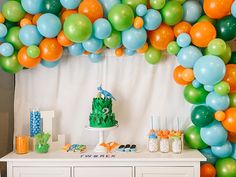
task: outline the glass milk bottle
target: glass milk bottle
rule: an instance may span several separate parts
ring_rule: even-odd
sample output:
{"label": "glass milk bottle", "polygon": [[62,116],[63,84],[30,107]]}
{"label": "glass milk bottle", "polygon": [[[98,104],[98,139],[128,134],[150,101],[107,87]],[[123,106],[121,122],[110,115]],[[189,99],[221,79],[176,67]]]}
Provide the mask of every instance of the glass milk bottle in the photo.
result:
{"label": "glass milk bottle", "polygon": [[158,150],[158,139],[155,133],[151,133],[149,136],[148,144],[148,148],[149,152],[157,152]]}
{"label": "glass milk bottle", "polygon": [[162,138],[161,136],[160,143],[160,152],[165,153],[169,152],[170,147],[169,138],[168,136],[163,136]]}
{"label": "glass milk bottle", "polygon": [[175,153],[181,153],[182,151],[182,141],[180,136],[174,136],[170,139],[172,139],[172,152]]}

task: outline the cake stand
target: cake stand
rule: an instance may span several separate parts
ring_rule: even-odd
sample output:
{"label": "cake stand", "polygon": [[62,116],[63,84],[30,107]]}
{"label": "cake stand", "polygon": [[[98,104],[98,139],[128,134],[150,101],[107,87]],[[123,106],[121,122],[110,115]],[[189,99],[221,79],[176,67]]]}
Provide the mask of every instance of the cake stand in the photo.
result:
{"label": "cake stand", "polygon": [[107,149],[103,146],[100,145],[103,143],[104,143],[104,132],[106,131],[110,131],[114,129],[119,127],[118,123],[117,125],[113,126],[114,127],[104,128],[98,128],[87,126],[85,128],[90,131],[95,131],[99,132],[99,141],[94,150],[94,152],[102,153],[106,153],[107,151]]}

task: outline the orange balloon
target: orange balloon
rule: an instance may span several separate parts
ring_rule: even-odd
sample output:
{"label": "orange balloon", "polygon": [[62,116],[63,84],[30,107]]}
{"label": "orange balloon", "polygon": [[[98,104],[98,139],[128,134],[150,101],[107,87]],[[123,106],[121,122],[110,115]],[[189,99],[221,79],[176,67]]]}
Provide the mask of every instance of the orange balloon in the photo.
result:
{"label": "orange balloon", "polygon": [[0,13],[0,23],[4,23],[5,21],[5,19],[2,13]]}
{"label": "orange balloon", "polygon": [[30,20],[34,19],[33,18],[33,15],[26,13],[28,14],[25,14],[24,18],[26,18]]}
{"label": "orange balloon", "polygon": [[101,4],[100,4],[98,0],[85,0],[81,2],[78,10],[80,14],[83,14],[89,18],[92,23],[98,19],[98,18],[102,18],[103,16],[103,8]]}
{"label": "orange balloon", "polygon": [[134,28],[139,29],[143,27],[144,23],[143,19],[141,17],[137,16],[134,20]]}
{"label": "orange balloon", "polygon": [[40,13],[36,14],[35,14],[32,19],[32,23],[35,25],[37,25],[37,22],[39,18],[42,14]]}
{"label": "orange balloon", "polygon": [[67,10],[63,12],[60,18],[62,23],[64,23],[65,19],[71,15],[74,14],[78,13],[77,10]]}
{"label": "orange balloon", "polygon": [[181,85],[186,85],[190,83],[191,82],[187,81],[183,80],[182,74],[183,76],[183,71],[186,69],[180,65],[176,67],[173,74],[174,79],[176,82],[177,83]]}
{"label": "orange balloon", "polygon": [[230,13],[231,7],[232,4],[234,0],[204,0],[203,3],[204,1],[203,6],[203,8],[207,16],[214,19],[218,19],[222,18],[226,16]]}
{"label": "orange balloon", "polygon": [[66,47],[70,46],[74,43],[68,39],[65,35],[63,31],[62,31],[58,34],[57,39],[58,43],[61,45],[65,47]]}
{"label": "orange balloon", "polygon": [[190,29],[190,34],[192,39],[192,43],[197,46],[200,47],[207,47],[209,42],[213,39],[216,38],[216,30],[215,28],[210,22],[206,21],[201,21],[203,22],[199,22],[192,26],[191,31]]}
{"label": "orange balloon", "polygon": [[195,77],[194,78],[194,73],[192,69],[184,69],[182,73],[182,77],[184,81],[191,82],[193,81]]}
{"label": "orange balloon", "polygon": [[225,120],[226,116],[226,114],[222,111],[218,111],[214,113],[216,114],[214,115],[216,120],[218,121],[222,121]]}
{"label": "orange balloon", "polygon": [[147,41],[141,48],[137,49],[137,52],[141,54],[144,53],[148,50],[148,46],[149,48]]}
{"label": "orange balloon", "polygon": [[58,42],[56,38],[44,38],[46,39],[42,40],[39,46],[41,52],[40,55],[42,59],[52,62],[57,60],[60,59],[63,53],[63,48]]}
{"label": "orange balloon", "polygon": [[231,142],[236,143],[236,133],[230,132],[228,132],[228,140]]}
{"label": "orange balloon", "polygon": [[190,23],[183,21],[175,25],[173,29],[174,31],[175,36],[178,37],[178,35],[180,35],[182,33],[188,33],[189,35],[192,25]]}
{"label": "orange balloon", "polygon": [[119,57],[123,56],[124,52],[124,50],[122,46],[121,48],[117,48],[115,51],[115,55],[118,57]]}
{"label": "orange balloon", "polygon": [[85,55],[89,55],[91,53],[87,51],[84,51],[83,54]]}
{"label": "orange balloon", "polygon": [[32,21],[27,18],[23,18],[20,22],[20,26],[23,27],[27,25],[31,25],[32,23]]}
{"label": "orange balloon", "polygon": [[174,40],[174,34],[173,29],[169,26],[163,23],[162,23],[159,28],[158,28],[155,30],[149,32],[149,38],[151,43],[153,47],[159,50],[164,50],[168,47],[167,46],[170,42]]}
{"label": "orange balloon", "polygon": [[236,92],[236,64],[229,64],[227,65],[226,66],[226,75],[225,73],[224,81],[228,82],[230,86],[230,93],[235,92]]}
{"label": "orange balloon", "polygon": [[222,120],[222,125],[223,125],[225,129],[231,132],[236,133],[236,108],[230,108],[225,112],[226,114],[226,118],[223,122]]}
{"label": "orange balloon", "polygon": [[41,59],[40,57],[34,58],[29,57],[27,54],[27,47],[22,47],[19,51],[17,56],[19,63],[23,66],[27,68],[33,68],[35,67],[40,63]]}
{"label": "orange balloon", "polygon": [[211,164],[210,163],[206,163],[202,165],[201,164],[200,172],[200,176],[203,177],[215,177],[216,175],[216,171],[215,167]]}

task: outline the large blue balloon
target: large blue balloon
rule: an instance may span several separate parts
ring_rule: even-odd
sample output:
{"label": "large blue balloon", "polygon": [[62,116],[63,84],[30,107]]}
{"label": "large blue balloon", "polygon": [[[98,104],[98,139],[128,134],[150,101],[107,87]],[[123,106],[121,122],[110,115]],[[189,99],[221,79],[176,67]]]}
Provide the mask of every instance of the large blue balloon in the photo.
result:
{"label": "large blue balloon", "polygon": [[29,46],[34,45],[38,45],[41,41],[43,38],[43,37],[39,32],[36,26],[32,25],[27,25],[25,26],[20,29],[19,36],[20,40],[24,45]]}
{"label": "large blue balloon", "polygon": [[83,54],[84,50],[84,49],[81,43],[76,43],[68,47],[69,51],[69,53],[73,56],[78,56]]}
{"label": "large blue balloon", "polygon": [[43,0],[21,0],[21,4],[24,10],[30,14],[36,14],[42,12],[43,8]]}
{"label": "large blue balloon", "polygon": [[228,140],[224,145],[220,146],[212,146],[211,149],[213,154],[218,157],[221,158],[229,157],[232,153],[232,146],[230,142]]}
{"label": "large blue balloon", "polygon": [[226,68],[224,62],[219,57],[211,55],[206,55],[197,60],[197,61],[194,66],[194,74],[196,79],[203,84],[208,85],[214,85],[223,79],[226,71]]}
{"label": "large blue balloon", "polygon": [[12,44],[8,43],[4,43],[0,45],[0,54],[6,57],[7,57],[11,56],[14,52],[14,48]]}
{"label": "large blue balloon", "polygon": [[162,20],[162,16],[161,16],[160,12],[153,9],[149,9],[146,14],[143,18],[144,22],[144,28],[147,30],[154,30],[158,28],[161,24]]}
{"label": "large blue balloon", "polygon": [[93,25],[93,28],[94,36],[99,39],[104,39],[110,36],[110,35],[112,31],[112,27],[110,23],[107,19],[101,18],[97,20],[96,20]]}
{"label": "large blue balloon", "polygon": [[180,33],[182,34],[178,35],[177,40],[177,44],[181,47],[186,47],[190,45],[191,43],[191,38],[189,34],[185,33]]}
{"label": "large blue balloon", "polygon": [[123,44],[127,49],[132,50],[136,50],[142,47],[145,43],[147,39],[147,34],[145,29],[144,28],[136,29],[133,27],[132,27],[127,30],[123,32],[122,33],[122,40]]}
{"label": "large blue balloon", "polygon": [[54,62],[50,62],[42,59],[40,63],[41,63],[41,65],[47,68],[53,68],[57,66],[60,62],[60,60],[58,60]]}
{"label": "large blue balloon", "polygon": [[236,160],[236,143],[232,143],[233,152],[232,153],[231,157]]}
{"label": "large blue balloon", "polygon": [[85,50],[92,53],[96,53],[95,52],[103,47],[103,41],[94,37],[91,37],[91,38],[84,42],[82,44]]}
{"label": "large blue balloon", "polygon": [[47,13],[40,16],[37,22],[37,27],[39,31],[43,36],[48,38],[52,38],[56,37],[61,30],[62,27],[60,19],[55,15],[50,13]]}
{"label": "large blue balloon", "polygon": [[69,9],[74,9],[78,7],[81,1],[82,0],[60,0],[60,2],[64,8]]}
{"label": "large blue balloon", "polygon": [[194,0],[188,0],[190,1],[186,1],[183,5],[184,13],[183,20],[189,22],[189,23],[193,23],[197,21],[201,15],[202,13],[202,7],[198,1]]}
{"label": "large blue balloon", "polygon": [[236,18],[236,1],[234,1],[231,7],[231,11],[232,15]]}
{"label": "large blue balloon", "polygon": [[0,38],[4,38],[7,34],[7,28],[4,24],[0,23]]}
{"label": "large blue balloon", "polygon": [[100,62],[103,58],[104,57],[103,53],[97,54],[91,53],[93,54],[89,54],[88,56],[91,62],[96,63]]}
{"label": "large blue balloon", "polygon": [[210,92],[206,98],[206,104],[214,109],[214,110],[219,111],[221,110],[222,111],[226,110],[229,106],[230,104],[230,100],[228,95],[223,96],[219,95],[215,92],[211,92],[211,94]]}
{"label": "large blue balloon", "polygon": [[226,143],[227,139],[227,132],[224,128],[221,123],[217,121],[214,121],[205,127],[201,128],[200,133],[200,135],[202,139],[207,145],[212,146],[220,146]]}
{"label": "large blue balloon", "polygon": [[119,0],[99,0],[103,7],[104,14],[107,18],[108,13],[113,6],[117,4],[120,4],[122,2]]}
{"label": "large blue balloon", "polygon": [[214,165],[216,163],[217,159],[217,157],[212,153],[211,148],[204,148],[206,149],[201,149],[200,151],[207,159],[207,163],[210,163]]}
{"label": "large blue balloon", "polygon": [[180,64],[181,65],[186,68],[193,68],[194,66],[194,65],[199,58],[203,56],[201,51],[197,47],[190,45],[192,46],[185,47],[187,48],[182,48],[179,52],[177,56],[177,59]]}

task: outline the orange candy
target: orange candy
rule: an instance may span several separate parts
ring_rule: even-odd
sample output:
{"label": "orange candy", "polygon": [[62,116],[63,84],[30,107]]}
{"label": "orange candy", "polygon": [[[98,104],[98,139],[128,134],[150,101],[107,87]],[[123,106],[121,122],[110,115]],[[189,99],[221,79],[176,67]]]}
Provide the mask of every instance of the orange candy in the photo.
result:
{"label": "orange candy", "polygon": [[236,91],[236,65],[234,64],[230,64],[226,65],[226,75],[225,73],[224,81],[228,82],[230,86],[230,93],[231,93]]}
{"label": "orange candy", "polygon": [[16,153],[19,154],[25,154],[29,152],[29,137],[27,136],[16,136],[15,139]]}
{"label": "orange candy", "polygon": [[58,43],[61,45],[65,47],[66,47],[70,46],[74,43],[68,39],[65,35],[63,31],[62,31],[58,34],[57,39]]}
{"label": "orange candy", "polygon": [[5,19],[2,13],[0,13],[0,23],[4,23],[5,21]]}
{"label": "orange candy", "polygon": [[32,21],[27,18],[23,18],[20,22],[20,26],[23,27],[27,25],[31,25],[32,23]]}
{"label": "orange candy", "polygon": [[192,25],[190,23],[183,21],[175,25],[173,29],[174,31],[175,37],[179,37],[177,36],[180,35],[182,33],[188,33],[189,35]]}
{"label": "orange candy", "polygon": [[224,112],[222,111],[218,111],[214,113],[216,114],[214,115],[216,120],[218,121],[222,121],[225,120],[226,116]]}
{"label": "orange candy", "polygon": [[37,21],[42,14],[38,13],[39,14],[35,14],[32,19],[32,22],[35,26],[37,23]]}
{"label": "orange candy", "polygon": [[200,176],[203,177],[215,177],[216,175],[216,171],[215,167],[211,164],[210,163],[206,163],[202,165],[201,164],[200,172]]}
{"label": "orange candy", "polygon": [[194,73],[192,69],[184,69],[182,73],[182,78],[184,81],[191,82],[193,81],[195,77],[194,78]]}
{"label": "orange candy", "polygon": [[63,53],[63,48],[58,42],[56,38],[48,39],[50,38],[44,38],[46,39],[42,40],[39,46],[41,52],[40,54],[41,58],[50,62],[56,61],[56,60],[60,59]]}
{"label": "orange candy", "polygon": [[77,12],[77,10],[65,10],[62,14],[60,18],[62,23],[64,23],[65,19],[71,15],[74,14],[78,13]]}
{"label": "orange candy", "polygon": [[19,51],[17,56],[19,63],[23,66],[27,68],[33,68],[35,67],[40,63],[41,59],[40,57],[34,58],[29,57],[27,54],[27,47],[22,47]]}
{"label": "orange candy", "polygon": [[99,18],[102,18],[103,16],[103,8],[101,4],[100,4],[98,0],[85,0],[83,1],[82,1],[79,7],[78,12],[81,14],[83,14],[89,18],[92,23]]}
{"label": "orange candy", "polygon": [[139,29],[143,27],[144,23],[143,19],[142,18],[137,16],[134,20],[134,28]]}
{"label": "orange candy", "polygon": [[153,47],[159,50],[164,50],[166,49],[168,44],[172,41],[174,40],[174,33],[171,27],[163,23],[163,24],[159,25],[161,26],[155,30],[149,32],[149,35],[150,41]]}
{"label": "orange candy", "polygon": [[180,65],[176,67],[173,74],[174,79],[176,82],[177,83],[181,85],[186,85],[190,83],[191,82],[187,81],[183,80],[183,76],[182,78],[183,74],[183,71],[186,69]]}
{"label": "orange candy", "polygon": [[225,111],[226,115],[226,118],[223,122],[222,120],[222,124],[227,131],[231,132],[236,133],[236,108],[229,108],[229,109]]}
{"label": "orange candy", "polygon": [[118,48],[115,50],[115,54],[118,58],[119,57],[123,56],[124,52],[124,49],[122,48]]}
{"label": "orange candy", "polygon": [[191,31],[190,29],[190,34],[192,39],[192,43],[198,47],[207,47],[209,43],[211,40],[216,38],[216,30],[215,28],[210,22],[206,21],[201,21],[203,22],[199,22],[192,26]]}
{"label": "orange candy", "polygon": [[141,48],[137,49],[137,52],[141,54],[144,53],[148,50],[148,46],[149,48],[147,41]]}

